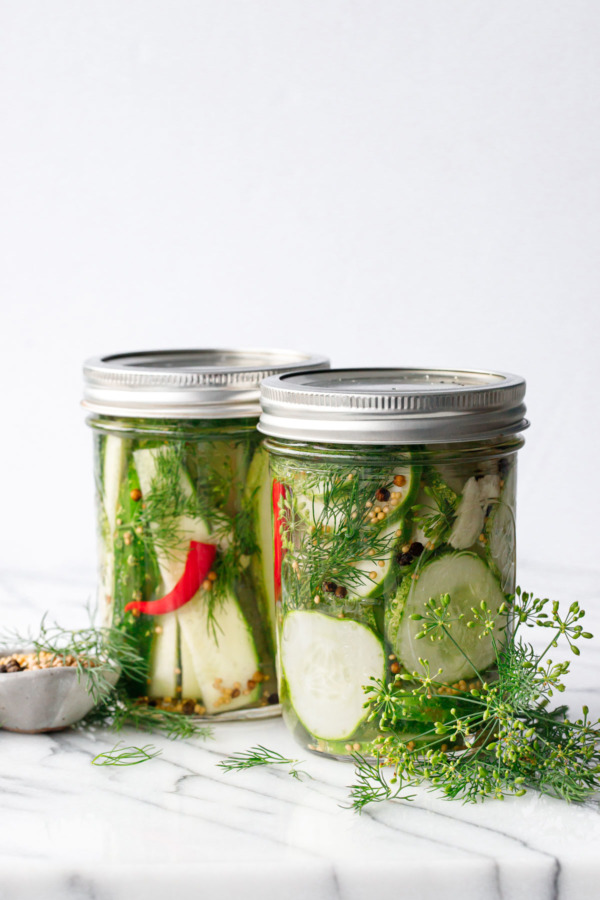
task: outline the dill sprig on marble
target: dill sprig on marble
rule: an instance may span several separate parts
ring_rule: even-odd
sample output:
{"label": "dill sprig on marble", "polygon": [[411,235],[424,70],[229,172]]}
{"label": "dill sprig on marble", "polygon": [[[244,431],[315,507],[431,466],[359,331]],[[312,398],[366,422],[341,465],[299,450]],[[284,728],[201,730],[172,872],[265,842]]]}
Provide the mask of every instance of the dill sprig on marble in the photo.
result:
{"label": "dill sprig on marble", "polygon": [[102,752],[98,754],[91,760],[91,764],[97,766],[130,766],[139,764],[150,760],[160,755],[162,751],[149,744],[142,747],[132,746],[126,747],[122,746],[122,742],[118,742],[114,747],[107,751]]}
{"label": "dill sprig on marble", "polygon": [[[568,718],[566,705],[549,709],[551,697],[566,690],[563,679],[569,672],[569,661],[554,662],[548,655],[563,642],[577,656],[580,652],[577,642],[593,637],[579,624],[585,613],[575,601],[563,616],[557,603],[518,590],[507,602],[508,609],[493,614],[484,604],[472,610],[468,625],[493,638],[498,676],[474,689],[461,691],[440,681],[441,670],[432,674],[424,658],[422,672],[399,673],[390,684],[380,679],[365,687],[370,720],[379,719],[380,736],[375,740],[375,759],[367,759],[355,753],[356,777],[351,789],[351,804],[357,812],[369,803],[392,799],[413,799],[415,786],[426,783],[430,789],[452,799],[475,802],[486,797],[520,796],[530,789],[569,801],[586,801],[600,788],[600,721],[590,721],[587,706],[578,719]],[[442,693],[446,710],[416,742],[402,740],[402,723],[408,702],[425,708],[434,695],[438,701]],[[424,643],[423,654],[426,658],[426,641],[445,636],[451,639],[450,603],[447,596],[429,602],[425,613],[412,616],[423,624],[418,636]],[[549,633],[545,648],[539,653],[522,635],[522,629],[537,627]],[[504,641],[497,644],[494,636],[498,617],[509,615]]]}
{"label": "dill sprig on marble", "polygon": [[279,765],[283,765],[290,766],[288,774],[301,781],[301,776],[308,773],[295,767],[301,762],[298,760],[285,757],[276,751],[267,748],[261,745],[257,745],[246,751],[235,754],[216,764],[226,772],[247,770],[258,766]]}

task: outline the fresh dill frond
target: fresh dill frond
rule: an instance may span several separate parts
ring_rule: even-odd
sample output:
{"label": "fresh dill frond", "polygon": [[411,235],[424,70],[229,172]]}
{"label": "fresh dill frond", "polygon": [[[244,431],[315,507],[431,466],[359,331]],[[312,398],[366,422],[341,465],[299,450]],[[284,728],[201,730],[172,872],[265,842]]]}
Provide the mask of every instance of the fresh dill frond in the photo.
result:
{"label": "fresh dill frond", "polygon": [[214,472],[207,470],[195,480],[196,490],[186,489],[187,481],[182,475],[187,471],[186,444],[182,441],[165,445],[156,455],[156,470],[149,489],[144,496],[144,501],[139,511],[142,537],[152,550],[157,550],[169,557],[180,546],[182,538],[181,517],[203,520],[216,536],[227,530],[230,524],[227,516],[219,510],[213,495],[221,490]]}
{"label": "fresh dill frond", "polygon": [[140,747],[135,746],[125,747],[122,746],[122,742],[118,742],[112,749],[99,753],[91,760],[91,764],[97,766],[128,766],[137,765],[155,758],[163,752],[150,744]]}
{"label": "fresh dill frond", "polygon": [[[156,470],[149,489],[144,496],[144,502],[135,512],[140,528],[134,527],[134,534],[146,544],[147,559],[151,559],[156,551],[168,557],[181,551],[182,540],[185,544],[185,528],[181,525],[184,519],[203,521],[210,534],[210,539],[218,545],[219,551],[213,567],[216,578],[205,597],[209,625],[216,640],[219,634],[218,609],[227,596],[236,591],[236,581],[244,568],[243,561],[260,552],[255,531],[252,503],[238,499],[243,493],[243,484],[230,455],[223,452],[222,441],[207,441],[194,446],[194,452],[190,452],[190,442],[180,441],[164,445],[156,455]],[[132,523],[128,522],[121,526],[131,537]],[[230,452],[235,453],[240,449],[234,442]]]}
{"label": "fresh dill frond", "polygon": [[419,526],[428,540],[437,545],[445,539],[452,526],[455,517],[447,511],[432,512],[428,512],[429,508],[418,504],[416,504],[412,507],[412,511],[415,524]]}
{"label": "fresh dill frond", "polygon": [[[286,572],[285,579],[289,592],[285,602],[291,608],[304,606],[313,596],[321,591],[323,583],[331,580],[355,592],[370,582],[374,585],[376,581],[360,566],[369,560],[374,565],[387,558],[398,540],[396,533],[376,526],[365,526],[369,508],[378,489],[389,483],[389,474],[378,468],[361,475],[353,468],[349,468],[336,478],[326,469],[319,469],[308,475],[304,473],[293,479],[293,490],[280,500],[280,516],[283,524],[282,541],[284,548],[294,552],[282,559]],[[306,500],[311,490],[320,491],[321,504]],[[311,502],[311,510],[306,509],[306,502]],[[297,568],[292,571],[288,570],[294,563]],[[311,524],[307,526],[307,514]],[[297,573],[302,570],[302,579]]]}
{"label": "fresh dill frond", "polygon": [[260,745],[256,745],[247,751],[241,752],[228,757],[217,764],[221,768],[226,772],[247,770],[258,766],[279,765],[291,766],[287,773],[300,781],[302,776],[308,773],[295,767],[301,762],[295,759],[288,758],[277,752]]}
{"label": "fresh dill frond", "polygon": [[118,732],[126,726],[149,732],[159,733],[171,740],[197,738],[206,740],[214,737],[212,728],[194,717],[170,710],[152,706],[148,703],[143,703],[133,700],[123,693],[116,692],[114,702],[104,710],[107,716],[109,727]]}
{"label": "fresh dill frond", "polygon": [[[421,783],[449,798],[473,803],[488,797],[520,796],[530,789],[571,802],[582,802],[600,790],[600,720],[590,721],[587,706],[578,719],[569,718],[565,705],[548,709],[552,696],[565,690],[564,678],[569,672],[570,662],[554,662],[548,655],[562,640],[576,656],[580,653],[577,641],[593,637],[580,623],[585,613],[576,601],[562,614],[558,603],[518,590],[495,615],[484,604],[471,610],[470,626],[492,637],[496,658],[496,674],[493,679],[465,691],[445,684],[431,673],[424,659],[423,672],[399,673],[390,684],[380,679],[365,687],[370,720],[378,719],[380,735],[374,742],[374,760],[355,754],[356,772],[349,799],[357,812],[369,803],[390,799],[411,799],[410,790]],[[441,634],[451,638],[447,596],[428,602],[425,613],[411,616],[421,621],[420,639]],[[430,727],[410,742],[403,739],[403,720],[410,718],[410,706],[431,722]],[[546,646],[540,653],[520,635],[523,627],[547,630]],[[502,617],[508,614],[509,623],[500,642],[494,639]]]}
{"label": "fresh dill frond", "polygon": [[354,775],[355,781],[351,788],[350,796],[352,809],[357,812],[361,812],[364,807],[370,803],[392,800],[404,800],[409,801],[415,799],[416,794],[407,792],[408,785],[398,779],[397,775],[393,774],[388,778],[386,774],[386,767],[381,765],[378,758],[373,762],[357,754],[352,753],[356,766]]}

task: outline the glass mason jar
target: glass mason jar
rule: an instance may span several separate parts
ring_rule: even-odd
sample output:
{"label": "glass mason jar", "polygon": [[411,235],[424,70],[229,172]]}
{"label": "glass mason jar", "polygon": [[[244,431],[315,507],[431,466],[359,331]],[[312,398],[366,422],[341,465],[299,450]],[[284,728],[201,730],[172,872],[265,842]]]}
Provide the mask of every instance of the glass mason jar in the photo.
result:
{"label": "glass mason jar", "polygon": [[133,637],[149,668],[145,676],[125,684],[131,697],[148,699],[154,705],[182,713],[233,718],[270,714],[279,711],[274,666],[274,617],[271,488],[266,454],[257,431],[260,380],[268,374],[329,365],[326,359],[285,351],[196,350],[143,352],[92,359],[85,364],[84,406],[91,412],[87,422],[93,428],[99,547],[99,608],[103,624],[114,624]]}
{"label": "glass mason jar", "polygon": [[[262,384],[260,432],[264,432],[274,481],[275,554],[280,694],[285,722],[305,748],[337,756],[373,753],[391,720],[385,692],[394,689],[394,728],[411,748],[431,743],[436,723],[450,717],[450,709],[468,702],[469,693],[491,678],[507,620],[507,598],[515,588],[515,523],[516,453],[523,444],[525,382],[519,377],[497,373],[406,369],[311,372],[269,378]],[[365,700],[377,690],[378,703],[365,706]]]}

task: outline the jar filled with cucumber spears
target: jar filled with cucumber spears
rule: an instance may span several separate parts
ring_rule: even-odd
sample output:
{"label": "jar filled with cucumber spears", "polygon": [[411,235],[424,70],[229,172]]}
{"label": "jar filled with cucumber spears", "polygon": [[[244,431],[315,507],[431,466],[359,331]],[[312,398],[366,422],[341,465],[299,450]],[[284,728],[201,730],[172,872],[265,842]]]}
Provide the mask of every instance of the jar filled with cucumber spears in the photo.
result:
{"label": "jar filled with cucumber spears", "polygon": [[279,711],[274,666],[275,643],[271,487],[266,454],[257,431],[260,381],[266,376],[295,369],[325,368],[329,360],[288,351],[193,350],[142,352],[91,359],[84,366],[85,389],[83,405],[91,412],[87,422],[93,428],[100,564],[99,606],[103,624],[114,624],[132,636],[148,667],[144,677],[129,680],[126,686],[132,697],[147,698],[154,705],[181,713],[239,718]]}
{"label": "jar filled with cucumber spears", "polygon": [[517,376],[491,372],[412,369],[356,369],[287,374],[266,379],[261,390],[262,415],[259,427],[270,455],[275,521],[275,579],[281,699],[285,721],[306,748],[337,756],[375,751],[390,723],[385,698],[393,690],[394,727],[410,749],[431,745],[437,724],[492,679],[515,585],[515,503],[517,450],[523,445],[525,381]]}

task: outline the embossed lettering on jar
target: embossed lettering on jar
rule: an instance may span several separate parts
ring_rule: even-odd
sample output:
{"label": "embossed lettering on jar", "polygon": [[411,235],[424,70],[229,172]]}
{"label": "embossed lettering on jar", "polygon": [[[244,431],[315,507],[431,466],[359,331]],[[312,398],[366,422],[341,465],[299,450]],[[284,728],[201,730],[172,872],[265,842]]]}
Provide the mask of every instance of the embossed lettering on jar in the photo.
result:
{"label": "embossed lettering on jar", "polygon": [[[286,375],[265,380],[262,390],[263,412],[259,428],[266,436],[274,480],[275,548],[280,691],[286,723],[305,747],[337,756],[371,752],[382,726],[379,716],[368,715],[365,689],[370,684],[403,684],[401,729],[408,746],[426,746],[436,725],[469,694],[494,677],[495,647],[500,646],[506,621],[500,616],[494,629],[484,636],[469,625],[474,607],[498,617],[515,585],[515,547],[516,455],[523,442],[520,432],[526,428],[523,379],[502,373],[398,369],[394,370],[346,370]],[[423,618],[431,601],[447,608],[448,634],[437,630],[423,640]],[[411,684],[411,674],[433,675],[425,700]]]}
{"label": "embossed lettering on jar", "polygon": [[114,624],[129,634],[148,663],[147,680],[129,680],[126,687],[132,697],[146,698],[154,705],[186,714],[238,717],[271,714],[279,709],[274,660],[275,637],[271,520],[271,486],[266,458],[257,429],[260,379],[268,374],[327,365],[327,360],[287,351],[196,350],[135,353],[89,360],[85,366],[84,406],[92,412],[87,422],[93,427],[97,498],[100,578],[99,606],[103,622]]}

